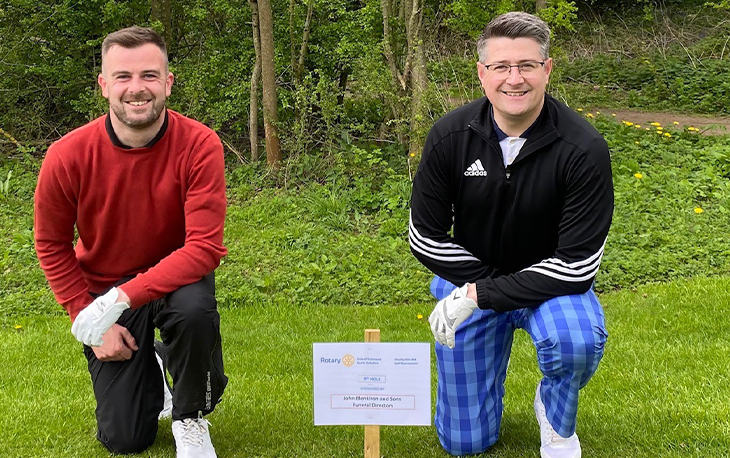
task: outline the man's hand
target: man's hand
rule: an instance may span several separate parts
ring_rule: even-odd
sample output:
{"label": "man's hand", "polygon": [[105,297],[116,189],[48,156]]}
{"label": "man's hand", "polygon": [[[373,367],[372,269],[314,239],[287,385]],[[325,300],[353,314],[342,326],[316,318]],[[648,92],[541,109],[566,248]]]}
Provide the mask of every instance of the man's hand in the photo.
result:
{"label": "man's hand", "polygon": [[468,284],[454,290],[449,296],[439,301],[430,316],[429,321],[433,335],[436,341],[453,349],[455,345],[455,332],[458,326],[471,316],[477,307],[477,303],[474,300],[467,297]]}
{"label": "man's hand", "polygon": [[134,338],[128,330],[128,329],[115,323],[103,336],[103,345],[96,347],[91,347],[98,360],[105,362],[114,361],[124,361],[131,358],[134,351],[138,351],[138,347]]}
{"label": "man's hand", "polygon": [[128,302],[117,302],[119,297],[119,292],[117,288],[113,288],[105,294],[97,298],[89,305],[77,315],[71,329],[72,334],[81,342],[90,346],[99,346],[104,343],[103,338],[105,334],[129,306]]}

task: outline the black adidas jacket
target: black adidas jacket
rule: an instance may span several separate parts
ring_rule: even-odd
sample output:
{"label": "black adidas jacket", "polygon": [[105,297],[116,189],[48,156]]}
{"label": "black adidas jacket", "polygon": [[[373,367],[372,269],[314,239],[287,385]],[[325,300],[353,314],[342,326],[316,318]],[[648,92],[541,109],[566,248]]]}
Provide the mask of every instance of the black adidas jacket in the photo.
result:
{"label": "black adidas jacket", "polygon": [[476,282],[479,308],[503,311],[536,306],[553,297],[586,292],[591,286],[599,267],[613,212],[613,188],[608,147],[601,135],[581,116],[546,94],[544,106],[517,158],[508,168],[504,167],[501,149],[493,128],[489,101],[483,98],[449,113],[436,122],[428,135],[419,168],[413,183],[409,238],[412,252],[418,260],[437,275],[459,286],[467,282]]}

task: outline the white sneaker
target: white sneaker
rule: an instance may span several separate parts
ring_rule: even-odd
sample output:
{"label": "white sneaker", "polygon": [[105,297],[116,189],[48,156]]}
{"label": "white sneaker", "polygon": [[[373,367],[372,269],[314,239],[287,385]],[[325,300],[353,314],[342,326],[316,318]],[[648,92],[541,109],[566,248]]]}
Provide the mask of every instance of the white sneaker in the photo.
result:
{"label": "white sneaker", "polygon": [[164,419],[171,418],[173,405],[172,402],[172,396],[169,385],[167,381],[166,375],[166,369],[162,359],[158,351],[158,343],[156,340],[155,345],[155,355],[162,374],[164,391],[164,398],[163,407],[158,416],[158,419]]}
{"label": "white sneaker", "polygon": [[534,410],[540,427],[541,439],[541,458],[581,458],[581,449],[578,437],[575,433],[571,436],[567,438],[562,437],[553,429],[546,416],[546,410],[541,398],[540,391],[540,383],[538,386],[534,402]]}
{"label": "white sneaker", "polygon": [[172,428],[177,450],[177,458],[217,458],[216,454],[210,438],[209,429],[210,422],[201,417],[173,421]]}

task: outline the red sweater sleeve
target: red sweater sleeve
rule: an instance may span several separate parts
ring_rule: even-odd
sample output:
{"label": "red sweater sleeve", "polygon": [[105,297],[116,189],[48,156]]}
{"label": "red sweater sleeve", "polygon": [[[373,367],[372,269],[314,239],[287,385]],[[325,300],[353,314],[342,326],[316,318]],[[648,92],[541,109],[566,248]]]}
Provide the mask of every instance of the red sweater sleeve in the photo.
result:
{"label": "red sweater sleeve", "polygon": [[41,167],[34,199],[35,212],[34,217],[36,252],[45,275],[58,302],[65,308],[72,320],[93,300],[91,296],[74,251],[74,226],[76,221],[78,198],[78,187],[73,186],[66,169],[52,146],[48,151]]}
{"label": "red sweater sleeve", "polygon": [[185,227],[185,240],[184,245],[159,261],[159,263],[124,284],[121,288],[130,298],[132,308],[136,308],[179,288],[197,281],[216,268],[227,251],[223,244],[223,234],[226,206],[223,147],[216,134],[211,132],[195,149],[187,166],[188,185],[184,199]]}

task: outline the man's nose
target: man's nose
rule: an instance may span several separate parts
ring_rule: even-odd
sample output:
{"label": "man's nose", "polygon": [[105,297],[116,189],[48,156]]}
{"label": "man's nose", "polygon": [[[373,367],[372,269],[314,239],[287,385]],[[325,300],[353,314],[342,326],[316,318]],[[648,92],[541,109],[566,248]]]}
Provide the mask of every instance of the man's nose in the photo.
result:
{"label": "man's nose", "polygon": [[145,90],[144,82],[142,78],[138,76],[132,76],[128,87],[129,91],[134,93],[139,92],[141,92]]}
{"label": "man's nose", "polygon": [[509,74],[507,81],[512,84],[521,82],[524,79],[522,75],[519,70],[519,67],[515,65],[515,66],[510,67]]}

